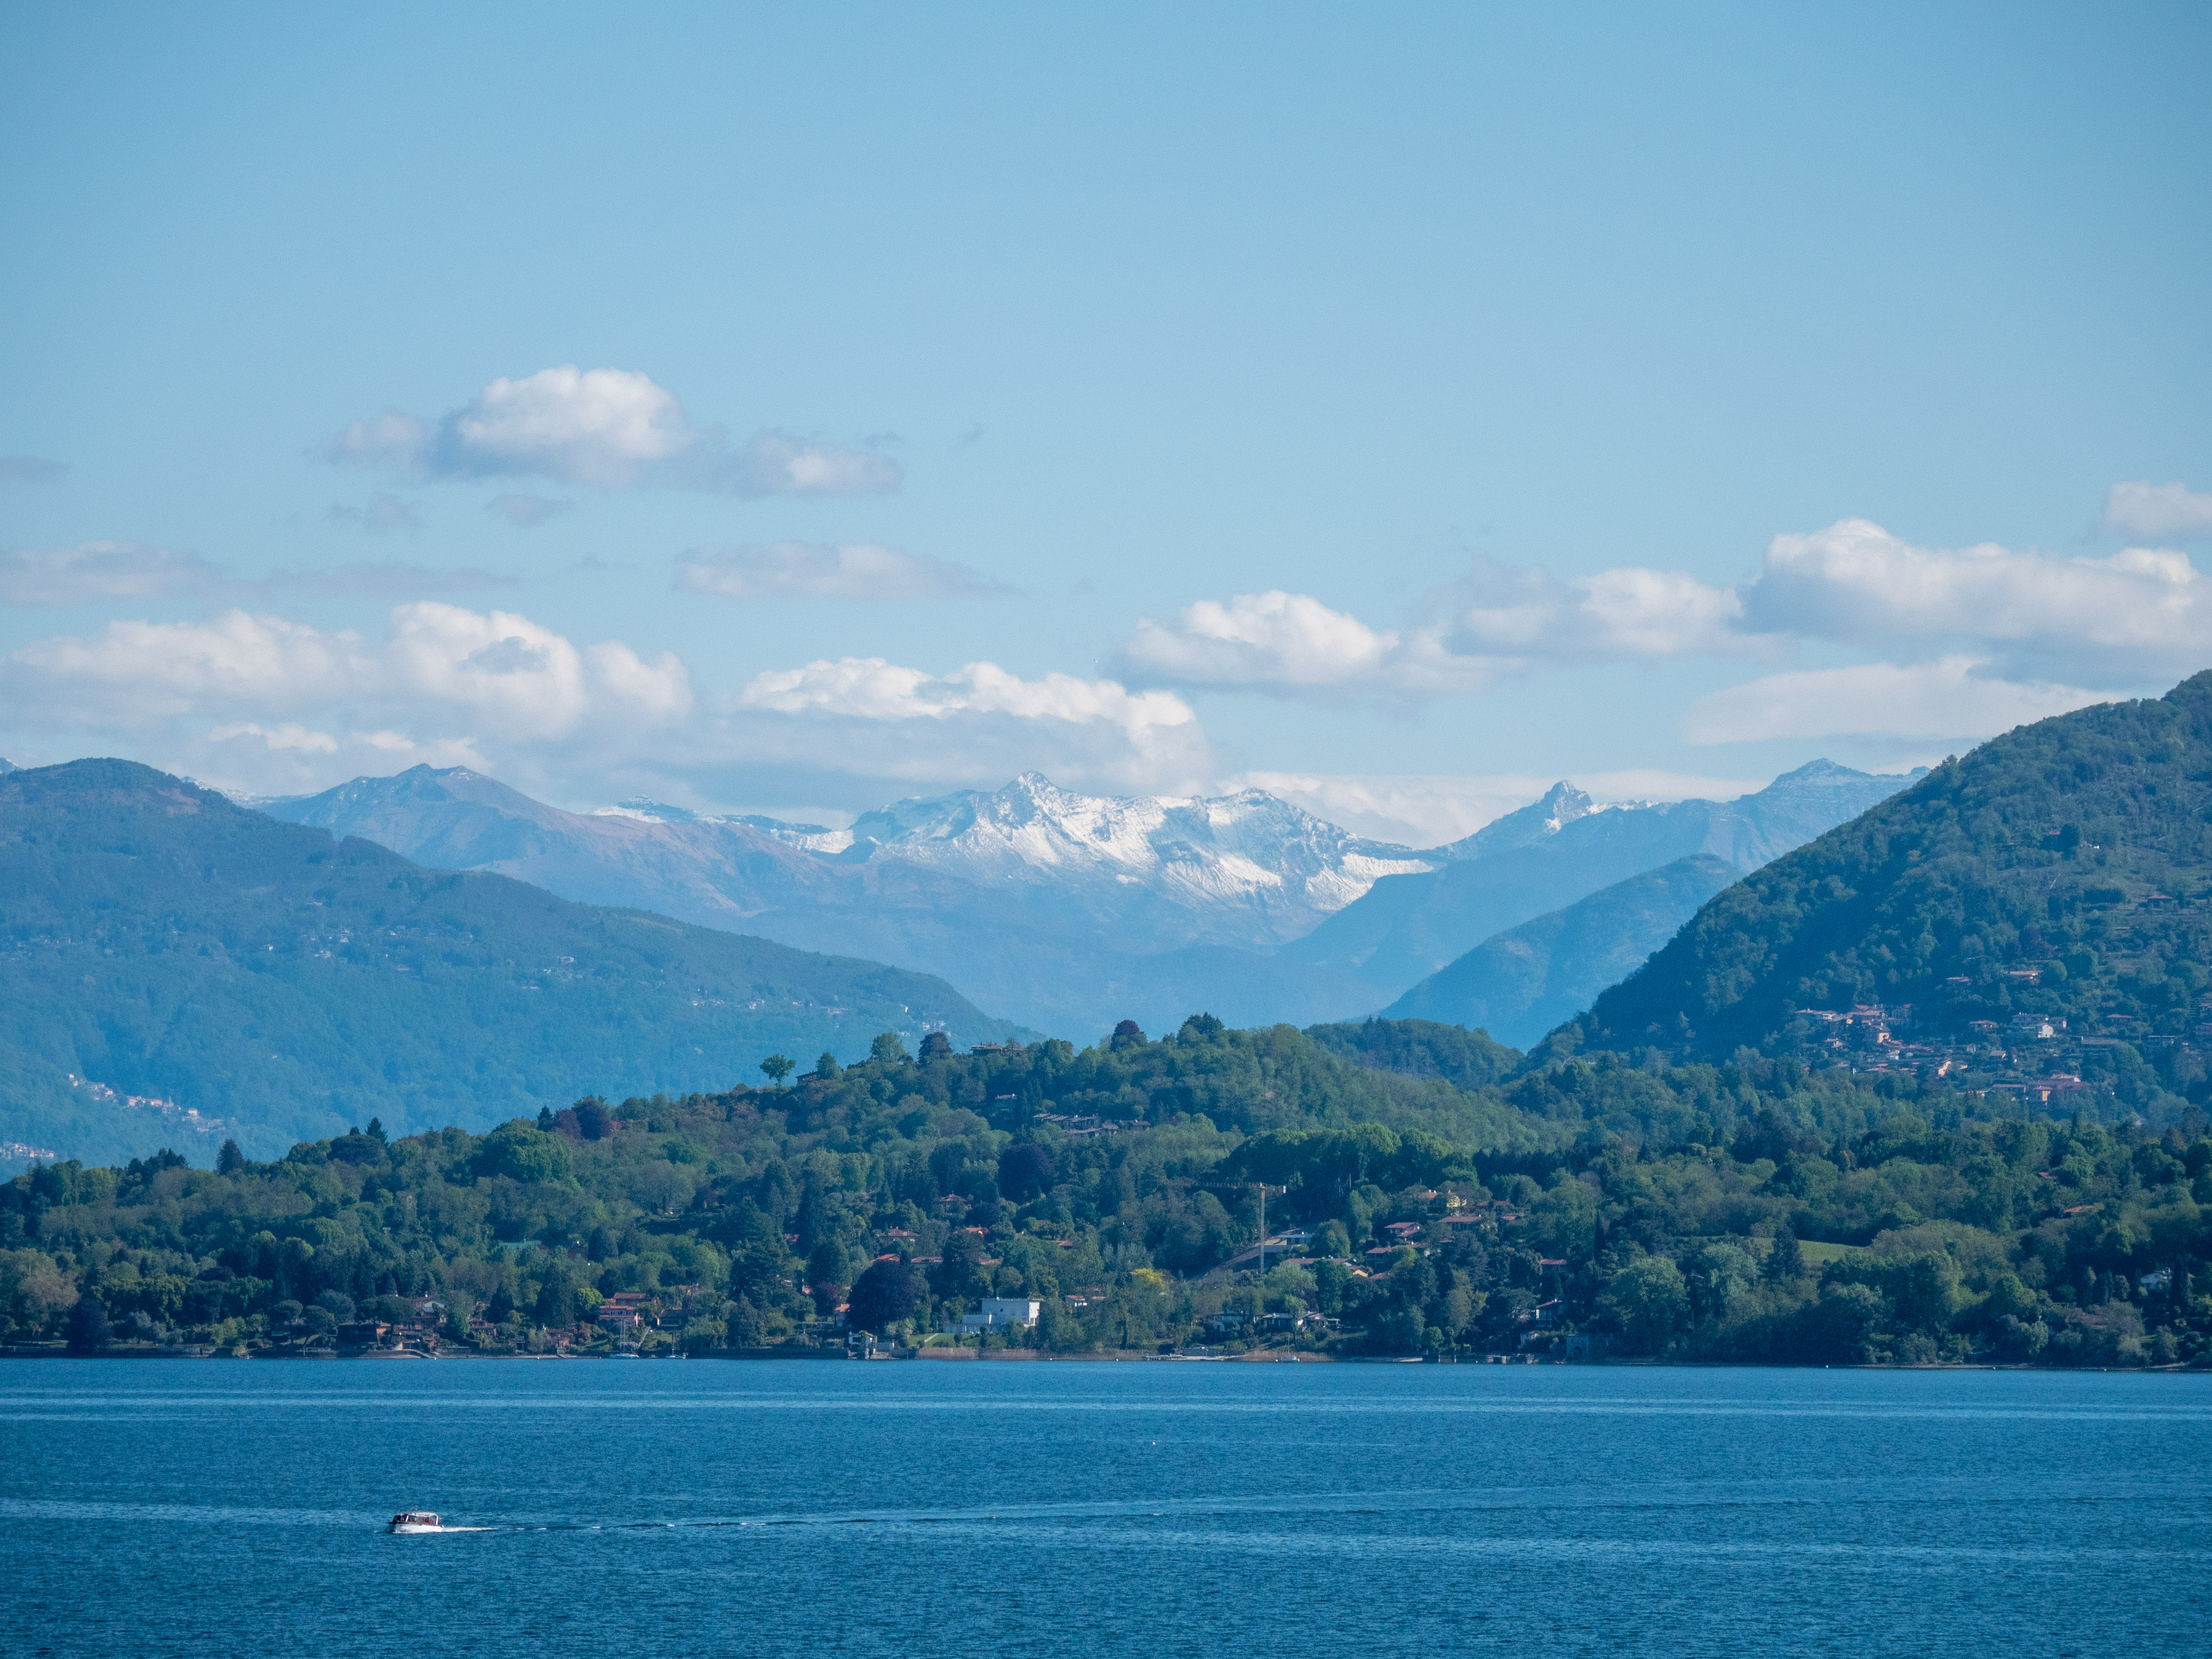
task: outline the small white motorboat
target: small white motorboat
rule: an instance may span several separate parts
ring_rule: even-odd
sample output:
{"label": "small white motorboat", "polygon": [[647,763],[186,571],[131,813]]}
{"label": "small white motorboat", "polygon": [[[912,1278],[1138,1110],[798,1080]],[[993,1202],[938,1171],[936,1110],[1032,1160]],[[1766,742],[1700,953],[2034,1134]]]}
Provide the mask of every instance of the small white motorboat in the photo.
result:
{"label": "small white motorboat", "polygon": [[444,1530],[440,1515],[434,1512],[402,1512],[393,1516],[388,1525],[388,1532],[396,1534],[438,1533]]}

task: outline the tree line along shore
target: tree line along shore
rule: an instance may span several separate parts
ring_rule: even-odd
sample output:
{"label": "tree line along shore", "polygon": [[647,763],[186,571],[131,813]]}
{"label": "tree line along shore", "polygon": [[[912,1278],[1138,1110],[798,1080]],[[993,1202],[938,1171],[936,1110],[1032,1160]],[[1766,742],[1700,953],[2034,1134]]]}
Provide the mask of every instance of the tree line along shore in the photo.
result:
{"label": "tree line along shore", "polygon": [[894,1035],[850,1068],[829,1058],[785,1086],[609,1102],[594,1097],[492,1128],[387,1138],[377,1123],[259,1164],[228,1147],[211,1171],[167,1152],[117,1169],[43,1164],[0,1186],[0,1342],[16,1352],[317,1352],[429,1346],[482,1353],[813,1352],[854,1340],[1061,1353],[1277,1351],[1349,1357],[1644,1358],[1778,1364],[2212,1364],[2212,1142],[2198,1123],[2170,1128],[1983,1114],[1956,1091],[1749,1056],[1723,1066],[1570,1058],[1500,1085],[1467,1033],[1409,1022],[1238,1032],[1200,1015],[1157,1042],[1132,1029],[1080,1052],[1065,1042],[908,1053]]}

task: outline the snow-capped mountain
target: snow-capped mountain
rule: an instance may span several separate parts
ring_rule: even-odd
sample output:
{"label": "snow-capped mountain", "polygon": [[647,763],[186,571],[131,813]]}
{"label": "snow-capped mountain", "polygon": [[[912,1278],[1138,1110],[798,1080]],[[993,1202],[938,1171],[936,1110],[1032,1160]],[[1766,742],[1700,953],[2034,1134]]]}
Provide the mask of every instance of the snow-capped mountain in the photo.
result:
{"label": "snow-capped mountain", "polygon": [[1014,888],[1055,909],[1091,914],[1115,932],[1140,933],[1153,947],[1203,942],[1261,950],[1299,936],[1365,892],[1380,877],[1434,870],[1438,860],[1400,846],[1364,840],[1257,789],[1221,798],[1098,797],[1062,790],[1038,773],[1024,774],[1001,790],[905,799],[864,815],[845,831],[754,817],[714,818],[641,801],[624,802],[615,813],[663,823],[739,824],[846,865],[910,866],[1003,892]]}
{"label": "snow-capped mountain", "polygon": [[1434,857],[1361,839],[1258,791],[1217,799],[1121,799],[1076,795],[1030,774],[999,790],[897,802],[842,830],[748,815],[718,817],[639,799],[595,813],[572,813],[537,802],[473,770],[420,767],[391,778],[360,778],[318,796],[255,804],[275,816],[373,840],[435,867],[495,870],[586,902],[631,906],[825,952],[857,956],[945,975],[1008,1018],[1088,1039],[1125,1016],[1170,1028],[1202,1006],[1235,1023],[1319,1019],[1364,1009],[1368,993],[1336,970],[1273,962],[1269,953],[1358,897],[1383,876],[1434,869]]}

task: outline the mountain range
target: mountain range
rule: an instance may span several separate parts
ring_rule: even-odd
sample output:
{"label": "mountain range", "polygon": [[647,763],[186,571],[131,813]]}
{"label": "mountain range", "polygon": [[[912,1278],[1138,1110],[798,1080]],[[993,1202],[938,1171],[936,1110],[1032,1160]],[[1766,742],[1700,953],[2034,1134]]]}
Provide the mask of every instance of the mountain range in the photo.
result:
{"label": "mountain range", "polygon": [[641,912],[581,905],[499,875],[429,871],[374,842],[275,820],[181,780],[124,761],[84,761],[0,775],[0,1157],[121,1158],[172,1145],[204,1162],[226,1135],[261,1157],[379,1116],[393,1133],[455,1124],[476,1128],[605,1090],[638,1094],[728,1088],[777,1049],[809,1066],[824,1049],[855,1060],[878,1033],[942,1030],[963,1045],[1036,1035],[983,1015],[941,980],[876,963],[813,953]]}
{"label": "mountain range", "polygon": [[[274,816],[375,841],[433,867],[497,871],[586,902],[630,906],[815,950],[870,957],[945,976],[980,1006],[1054,1033],[1089,1039],[1126,1017],[1158,1030],[1202,1008],[1236,1025],[1353,1018],[1386,1005],[1486,939],[1629,878],[1701,853],[1748,869],[1852,815],[1907,782],[1817,762],[1739,801],[1600,805],[1567,783],[1463,841],[1426,851],[1361,839],[1258,790],[1214,799],[1097,798],[1062,790],[1032,773],[999,790],[900,801],[837,830],[759,817],[710,817],[641,800],[586,814],[538,803],[477,771],[419,767],[390,778],[361,778],[319,795],[255,803]],[[1589,973],[1562,962],[1563,982],[1586,983]]]}

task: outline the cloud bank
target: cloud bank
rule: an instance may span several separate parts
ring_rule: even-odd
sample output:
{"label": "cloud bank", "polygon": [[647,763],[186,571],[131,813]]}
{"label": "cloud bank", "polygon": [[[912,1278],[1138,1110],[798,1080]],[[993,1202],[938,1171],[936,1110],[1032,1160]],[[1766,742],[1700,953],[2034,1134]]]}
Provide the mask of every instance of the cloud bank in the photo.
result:
{"label": "cloud bank", "polygon": [[226,787],[258,793],[294,793],[421,761],[479,766],[560,799],[597,804],[610,792],[677,784],[713,799],[744,799],[766,773],[823,799],[854,798],[868,806],[914,789],[995,786],[1032,767],[1077,787],[1130,793],[1192,791],[1213,779],[1215,759],[1194,712],[1174,694],[1055,673],[1030,681],[987,661],[939,675],[876,659],[825,659],[763,673],[719,699],[699,698],[686,665],[671,653],[647,658],[618,640],[580,644],[521,614],[421,601],[394,607],[380,638],[238,608],[199,622],[115,621],[94,633],[40,640],[0,661],[0,731],[70,732],[146,753]]}
{"label": "cloud bank", "polygon": [[[2067,556],[1984,544],[1956,550],[1917,547],[1866,520],[1844,520],[1816,532],[1776,536],[1751,579],[1729,588],[1681,573],[1627,566],[1565,580],[1540,569],[1484,565],[1429,598],[1405,629],[1378,628],[1308,595],[1277,591],[1194,603],[1165,623],[1144,617],[1115,651],[1114,666],[1135,684],[1242,690],[1286,696],[1374,695],[1415,702],[1482,690],[1543,665],[1783,655],[1814,643],[1873,650],[1889,661],[1770,676],[1704,701],[1688,720],[1688,733],[1699,743],[1850,733],[1949,738],[1982,735],[2122,691],[2147,690],[2212,665],[2212,590],[2185,551],[2136,546],[2100,556]],[[2212,523],[2212,499],[2172,486],[2118,485],[2108,518],[2176,536]]]}
{"label": "cloud bank", "polygon": [[563,365],[519,379],[495,379],[467,404],[433,421],[392,409],[349,423],[323,448],[325,459],[422,479],[534,477],[608,492],[650,488],[697,490],[739,496],[857,496],[890,493],[903,482],[901,465],[877,450],[845,447],[804,438],[779,428],[763,428],[742,444],[732,444],[720,427],[693,422],[675,396],[641,372]]}

